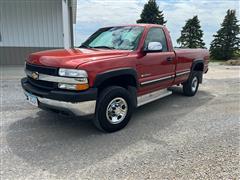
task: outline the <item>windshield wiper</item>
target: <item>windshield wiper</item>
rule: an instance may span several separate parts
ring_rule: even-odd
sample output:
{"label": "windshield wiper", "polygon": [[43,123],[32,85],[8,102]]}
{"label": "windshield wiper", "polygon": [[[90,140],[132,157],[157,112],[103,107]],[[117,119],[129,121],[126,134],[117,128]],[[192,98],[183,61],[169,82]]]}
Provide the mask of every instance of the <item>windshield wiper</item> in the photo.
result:
{"label": "windshield wiper", "polygon": [[115,49],[113,47],[105,46],[95,46],[91,48],[100,48],[111,49]]}
{"label": "windshield wiper", "polygon": [[80,44],[82,45],[78,47],[81,48],[93,48],[85,44]]}

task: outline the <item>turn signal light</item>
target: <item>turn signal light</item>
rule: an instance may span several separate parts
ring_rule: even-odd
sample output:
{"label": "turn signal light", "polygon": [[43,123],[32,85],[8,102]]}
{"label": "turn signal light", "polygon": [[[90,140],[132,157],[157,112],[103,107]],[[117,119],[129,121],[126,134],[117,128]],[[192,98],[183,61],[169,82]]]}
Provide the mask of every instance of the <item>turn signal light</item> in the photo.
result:
{"label": "turn signal light", "polygon": [[77,84],[76,86],[76,90],[85,90],[89,88],[89,85],[87,84]]}
{"label": "turn signal light", "polygon": [[62,89],[75,90],[80,91],[81,90],[85,90],[89,88],[89,85],[87,84],[71,84],[63,83],[59,83],[58,86],[58,88]]}

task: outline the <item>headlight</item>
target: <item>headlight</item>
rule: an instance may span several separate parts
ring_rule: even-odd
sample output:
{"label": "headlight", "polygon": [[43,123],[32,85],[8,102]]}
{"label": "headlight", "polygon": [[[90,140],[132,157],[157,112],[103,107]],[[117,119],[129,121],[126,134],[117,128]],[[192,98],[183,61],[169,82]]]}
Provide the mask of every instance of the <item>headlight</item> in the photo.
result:
{"label": "headlight", "polygon": [[85,70],[69,69],[60,68],[58,73],[60,77],[61,76],[74,78],[77,81],[79,81],[75,83],[77,84],[70,84],[66,82],[67,83],[58,83],[58,88],[62,89],[75,90],[85,90],[89,88],[88,81],[88,75],[86,71]]}
{"label": "headlight", "polygon": [[85,72],[85,70],[69,69],[60,68],[58,74],[60,75],[58,76],[73,77],[78,77],[83,78],[81,77],[86,78],[88,77],[86,70]]}

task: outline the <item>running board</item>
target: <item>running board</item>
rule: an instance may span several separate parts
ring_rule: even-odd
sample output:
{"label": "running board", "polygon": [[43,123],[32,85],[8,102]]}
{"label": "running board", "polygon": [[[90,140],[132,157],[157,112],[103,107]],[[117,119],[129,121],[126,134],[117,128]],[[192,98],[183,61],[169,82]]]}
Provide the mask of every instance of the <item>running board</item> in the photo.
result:
{"label": "running board", "polygon": [[137,107],[138,107],[151,102],[159,99],[172,94],[172,91],[170,91],[166,89],[162,89],[162,90],[155,91],[151,93],[140,96],[137,99]]}

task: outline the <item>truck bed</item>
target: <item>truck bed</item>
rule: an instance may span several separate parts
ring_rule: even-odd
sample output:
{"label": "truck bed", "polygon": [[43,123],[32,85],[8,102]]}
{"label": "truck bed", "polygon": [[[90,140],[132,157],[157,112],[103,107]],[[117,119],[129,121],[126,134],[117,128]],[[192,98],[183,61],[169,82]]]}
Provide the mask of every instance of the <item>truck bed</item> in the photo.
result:
{"label": "truck bed", "polygon": [[176,52],[177,57],[182,58],[180,57],[184,58],[199,59],[206,59],[209,55],[208,50],[206,49],[196,48],[198,49],[182,48],[174,48],[175,54]]}

